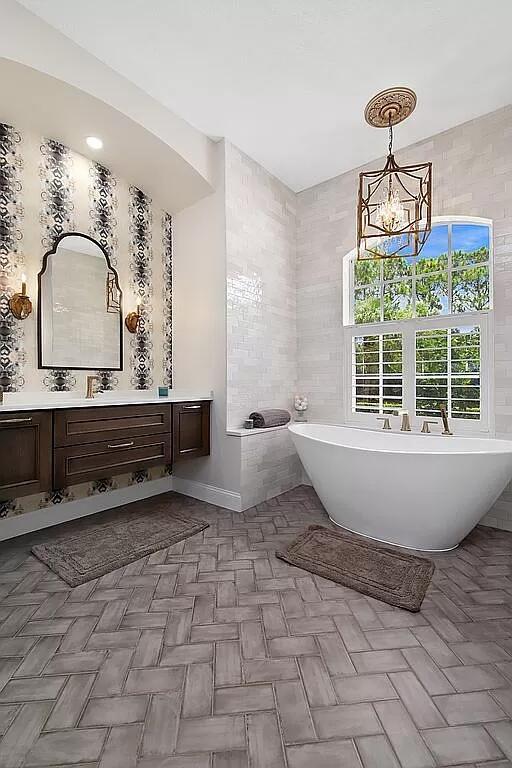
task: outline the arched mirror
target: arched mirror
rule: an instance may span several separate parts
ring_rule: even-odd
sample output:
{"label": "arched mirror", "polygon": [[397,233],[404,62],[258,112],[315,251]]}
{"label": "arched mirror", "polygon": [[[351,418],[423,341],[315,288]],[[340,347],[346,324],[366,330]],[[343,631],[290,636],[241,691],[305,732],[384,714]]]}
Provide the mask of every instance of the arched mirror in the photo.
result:
{"label": "arched mirror", "polygon": [[41,271],[38,276],[38,352],[39,368],[61,368],[89,370],[122,370],[122,296],[117,272],[111,265],[107,253],[95,239],[82,233],[66,233],[57,238],[52,250],[45,254]]}

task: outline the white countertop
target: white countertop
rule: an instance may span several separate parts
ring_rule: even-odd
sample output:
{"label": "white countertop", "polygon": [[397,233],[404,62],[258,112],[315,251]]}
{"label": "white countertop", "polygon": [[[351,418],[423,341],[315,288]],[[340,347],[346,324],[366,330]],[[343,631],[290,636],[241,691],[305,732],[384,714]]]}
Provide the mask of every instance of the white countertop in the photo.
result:
{"label": "white countertop", "polygon": [[233,428],[227,430],[227,435],[243,438],[257,435],[285,429],[294,422],[292,420],[286,424],[272,427],[262,428],[255,428],[247,429],[242,427],[240,428]]}
{"label": "white countertop", "polygon": [[80,408],[168,403],[208,400],[213,400],[213,392],[193,392],[170,390],[169,397],[159,397],[155,390],[147,390],[143,391],[116,391],[96,394],[94,398],[88,399],[75,392],[61,392],[53,393],[43,392],[31,393],[27,392],[13,393],[4,393],[4,402],[0,406],[0,414],[7,412],[41,410],[52,410],[70,408]]}

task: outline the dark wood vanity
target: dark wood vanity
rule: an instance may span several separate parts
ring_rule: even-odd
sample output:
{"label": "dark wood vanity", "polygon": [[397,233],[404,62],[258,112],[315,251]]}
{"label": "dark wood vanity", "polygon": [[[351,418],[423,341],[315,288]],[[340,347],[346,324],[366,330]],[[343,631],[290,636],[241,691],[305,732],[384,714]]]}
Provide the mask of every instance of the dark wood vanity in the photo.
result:
{"label": "dark wood vanity", "polygon": [[144,469],[153,466],[173,463],[210,454],[210,400],[168,403],[137,404],[40,410],[0,411],[0,500],[5,500]]}

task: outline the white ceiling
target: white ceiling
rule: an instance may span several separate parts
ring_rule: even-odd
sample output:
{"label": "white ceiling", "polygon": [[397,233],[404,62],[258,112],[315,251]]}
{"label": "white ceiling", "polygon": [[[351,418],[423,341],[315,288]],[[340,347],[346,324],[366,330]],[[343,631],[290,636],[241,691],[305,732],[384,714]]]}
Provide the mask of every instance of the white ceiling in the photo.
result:
{"label": "white ceiling", "polygon": [[408,85],[418,93],[418,106],[413,116],[396,130],[396,146],[404,146],[512,102],[512,0],[288,0],[89,0],[80,3],[67,0],[22,0],[22,4],[209,136],[229,139],[293,189],[301,190],[384,154],[387,138],[383,132],[366,126],[363,115],[365,103],[375,92],[393,85]]}

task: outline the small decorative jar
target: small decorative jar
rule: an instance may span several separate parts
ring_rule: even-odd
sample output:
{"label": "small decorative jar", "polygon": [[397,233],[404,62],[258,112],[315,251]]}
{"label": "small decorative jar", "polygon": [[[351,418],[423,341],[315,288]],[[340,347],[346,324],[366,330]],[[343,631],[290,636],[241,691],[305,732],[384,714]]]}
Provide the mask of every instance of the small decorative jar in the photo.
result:
{"label": "small decorative jar", "polygon": [[296,412],[295,422],[306,422],[307,420],[305,413],[308,408],[308,400],[306,396],[296,394],[294,400],[294,408]]}

